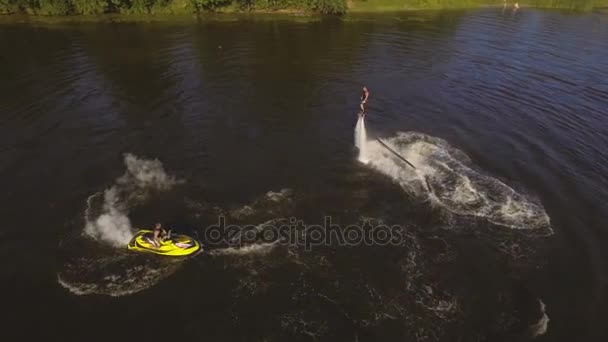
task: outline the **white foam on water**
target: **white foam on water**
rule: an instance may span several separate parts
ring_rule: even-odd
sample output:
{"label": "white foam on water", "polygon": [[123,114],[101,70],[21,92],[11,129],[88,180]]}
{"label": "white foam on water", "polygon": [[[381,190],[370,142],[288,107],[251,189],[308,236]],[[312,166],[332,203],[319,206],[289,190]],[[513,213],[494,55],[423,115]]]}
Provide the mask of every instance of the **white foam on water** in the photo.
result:
{"label": "white foam on water", "polygon": [[[277,227],[284,223],[282,219],[273,219],[257,225],[252,229],[246,229],[239,232],[232,237],[230,244],[234,244],[236,245],[225,248],[215,249],[208,252],[211,255],[246,255],[265,254],[272,250],[279,241],[278,240],[270,242],[251,242],[256,239],[258,234],[268,227]],[[246,244],[242,239],[244,238],[251,243]],[[245,237],[241,236],[245,233]]]}
{"label": "white foam on water", "polygon": [[63,278],[59,273],[57,276],[57,281],[60,285],[68,290],[73,294],[78,295],[86,295],[94,293],[97,286],[94,284],[82,284],[72,283],[65,280]]}
{"label": "white foam on water", "polygon": [[272,191],[268,191],[265,195],[265,198],[271,201],[275,202],[279,202],[289,198],[292,194],[292,190],[287,188],[284,188],[277,192]]}
{"label": "white foam on water", "polygon": [[165,191],[182,182],[167,174],[164,169],[161,162],[155,159],[153,160],[141,159],[131,154],[125,154],[124,163],[126,167],[126,172],[116,180],[114,185],[107,189],[102,193],[92,194],[87,200],[87,206],[85,210],[85,222],[84,234],[96,240],[103,241],[115,247],[121,247],[127,244],[133,236],[132,228],[128,215],[128,210],[132,202],[145,199],[147,192],[151,190]]}
{"label": "white foam on water", "polygon": [[534,324],[529,327],[530,328],[530,332],[533,337],[536,337],[545,334],[548,328],[548,324],[550,320],[545,310],[546,308],[545,304],[543,303],[541,299],[538,299],[540,307],[540,311],[542,314],[541,318]]}
{"label": "white foam on water", "polygon": [[277,242],[273,242],[271,243],[265,243],[253,244],[245,246],[239,247],[230,247],[212,250],[207,253],[207,254],[215,256],[224,255],[234,255],[238,256],[249,255],[260,255],[265,254],[269,252],[276,246]]}
{"label": "white foam on water", "polygon": [[289,210],[293,201],[292,197],[293,191],[287,187],[277,192],[273,191],[269,191],[264,195],[250,203],[239,208],[230,211],[229,213],[231,217],[238,219],[243,219],[257,215],[282,216],[284,212]]}
{"label": "white foam on water", "polygon": [[355,129],[355,145],[359,150],[359,155],[358,160],[363,163],[367,163],[368,161],[367,144],[368,146],[367,138],[367,134],[365,126],[365,116],[359,116]]}
{"label": "white foam on water", "polygon": [[376,141],[367,142],[367,157],[371,166],[395,180],[406,192],[428,197],[436,204],[454,214],[484,218],[495,224],[515,229],[546,229],[548,233],[552,233],[549,217],[542,206],[532,198],[519,193],[497,179],[480,173],[472,168],[470,160],[463,152],[453,148],[443,140],[419,133],[400,133],[395,137],[385,139],[386,144],[416,167],[415,169],[406,164]]}
{"label": "white foam on water", "polygon": [[116,297],[128,295],[142,291],[156,284],[178,270],[182,263],[177,262],[146,263],[139,260],[135,262],[124,255],[90,259],[82,258],[75,263],[65,265],[64,270],[57,274],[57,282],[71,293],[75,295],[85,295],[98,294]]}

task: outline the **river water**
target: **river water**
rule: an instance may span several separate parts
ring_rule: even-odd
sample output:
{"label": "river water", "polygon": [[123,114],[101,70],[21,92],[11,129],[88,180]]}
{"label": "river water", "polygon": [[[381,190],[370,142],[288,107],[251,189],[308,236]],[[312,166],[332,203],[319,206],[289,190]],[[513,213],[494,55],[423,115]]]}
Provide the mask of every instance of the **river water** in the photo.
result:
{"label": "river water", "polygon": [[[64,340],[115,340],[161,338],[221,341],[271,341],[404,341],[599,341],[608,338],[606,327],[608,218],[608,16],[597,14],[576,15],[525,9],[515,15],[497,8],[478,11],[426,12],[315,20],[241,18],[195,22],[64,24],[3,23],[0,27],[0,152],[2,226],[0,232],[4,313],[8,335],[32,338],[55,336]],[[341,233],[351,224],[393,225],[394,242],[350,240],[308,245],[266,238],[267,228],[300,219],[305,225],[323,224],[328,216]],[[128,253],[125,246],[134,232],[158,222],[203,241],[205,252],[186,260]],[[362,85],[371,89],[366,125],[365,163],[360,162],[353,137]],[[229,240],[217,241],[209,233],[221,217],[229,224],[239,225]],[[316,242],[324,229],[299,232]],[[377,138],[415,166],[415,170],[380,144]]]}

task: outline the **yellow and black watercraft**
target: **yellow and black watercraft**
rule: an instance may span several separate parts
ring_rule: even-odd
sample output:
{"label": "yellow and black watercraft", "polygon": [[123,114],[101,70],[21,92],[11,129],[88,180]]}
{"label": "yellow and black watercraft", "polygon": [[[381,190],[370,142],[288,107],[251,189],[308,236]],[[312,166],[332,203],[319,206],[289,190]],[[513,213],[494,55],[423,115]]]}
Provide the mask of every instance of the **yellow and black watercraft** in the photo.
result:
{"label": "yellow and black watercraft", "polygon": [[188,256],[196,253],[202,251],[202,246],[198,241],[186,235],[174,235],[170,232],[157,243],[154,242],[153,230],[140,230],[131,240],[128,245],[128,250],[141,252],[145,252],[168,256]]}

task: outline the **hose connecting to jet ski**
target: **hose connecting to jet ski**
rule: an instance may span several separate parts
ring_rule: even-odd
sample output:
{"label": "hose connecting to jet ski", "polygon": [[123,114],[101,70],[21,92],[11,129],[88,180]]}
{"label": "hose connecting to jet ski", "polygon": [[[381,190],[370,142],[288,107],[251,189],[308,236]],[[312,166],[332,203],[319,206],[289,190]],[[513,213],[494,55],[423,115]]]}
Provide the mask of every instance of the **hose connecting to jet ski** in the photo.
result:
{"label": "hose connecting to jet ski", "polygon": [[376,138],[379,143],[396,156],[403,161],[413,168],[416,169],[416,167],[406,159],[398,153],[392,149],[380,139],[378,138]]}
{"label": "hose connecting to jet ski", "polygon": [[[398,153],[391,148],[379,138],[375,139],[384,147],[400,159],[406,163],[414,169],[416,169],[416,167],[410,162]],[[424,176],[425,184],[429,192],[433,192],[429,182],[428,177]]]}
{"label": "hose connecting to jet ski", "polygon": [[[375,139],[385,148],[401,160],[407,164],[415,170],[417,169],[415,166],[400,154],[394,150],[385,143],[379,138]],[[424,174],[424,179],[427,190],[431,193],[433,192],[429,182],[428,177]]]}

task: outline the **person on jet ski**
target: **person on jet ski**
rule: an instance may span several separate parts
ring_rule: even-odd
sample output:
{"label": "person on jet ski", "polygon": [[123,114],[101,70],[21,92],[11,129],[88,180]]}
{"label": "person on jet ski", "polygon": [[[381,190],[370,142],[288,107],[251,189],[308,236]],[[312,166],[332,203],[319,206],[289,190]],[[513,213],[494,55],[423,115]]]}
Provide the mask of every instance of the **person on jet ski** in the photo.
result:
{"label": "person on jet ski", "polygon": [[160,245],[163,239],[167,236],[167,232],[162,228],[162,224],[160,223],[156,223],[156,224],[153,231],[153,241],[156,247],[160,247]]}

